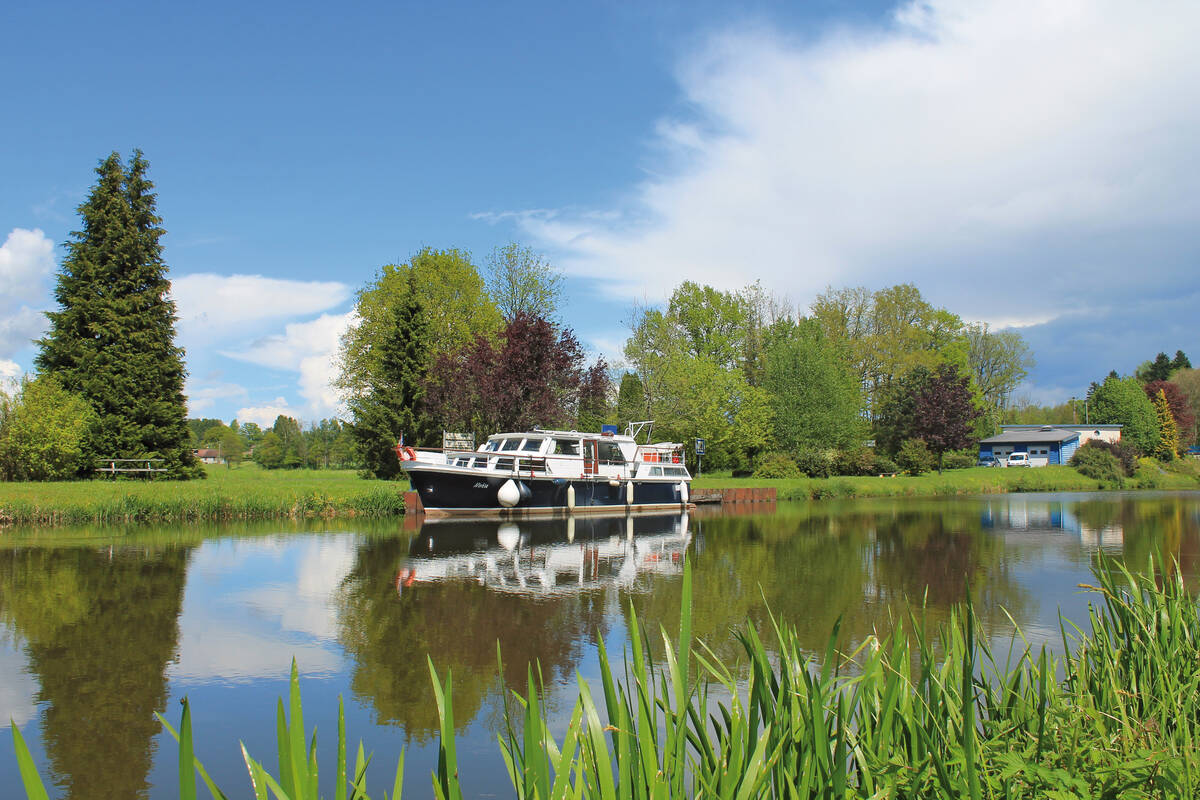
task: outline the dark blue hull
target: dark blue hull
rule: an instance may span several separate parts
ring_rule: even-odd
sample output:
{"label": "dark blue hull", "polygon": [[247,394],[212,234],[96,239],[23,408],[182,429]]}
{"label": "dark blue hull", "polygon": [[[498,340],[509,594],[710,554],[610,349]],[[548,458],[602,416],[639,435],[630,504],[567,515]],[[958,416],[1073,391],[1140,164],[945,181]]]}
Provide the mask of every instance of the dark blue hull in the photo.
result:
{"label": "dark blue hull", "polygon": [[[420,465],[405,466],[408,476],[427,513],[522,515],[527,514],[584,513],[595,511],[628,509],[639,510],[686,507],[686,494],[680,491],[681,480],[632,480],[632,504],[629,482],[602,477],[572,478],[535,477],[448,470]],[[521,493],[516,506],[506,507],[498,500],[500,488],[511,479]],[[574,488],[574,509],[569,508],[567,488]]]}

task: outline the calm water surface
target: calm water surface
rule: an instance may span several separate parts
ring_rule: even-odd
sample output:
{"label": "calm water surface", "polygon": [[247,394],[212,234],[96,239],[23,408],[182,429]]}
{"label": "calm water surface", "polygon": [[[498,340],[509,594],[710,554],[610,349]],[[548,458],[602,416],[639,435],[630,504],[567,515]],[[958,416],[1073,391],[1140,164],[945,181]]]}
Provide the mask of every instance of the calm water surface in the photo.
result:
{"label": "calm water surface", "polygon": [[[981,621],[997,636],[1011,636],[1010,614],[1031,641],[1059,648],[1058,612],[1082,621],[1089,598],[1081,589],[1098,554],[1119,556],[1140,567],[1157,548],[1175,556],[1193,587],[1200,572],[1200,494],[1027,495],[947,500],[872,500],[781,505],[767,512],[528,522],[338,523],[0,532],[0,720],[17,722],[58,798],[175,797],[176,747],[153,716],[159,710],[177,724],[182,696],[191,698],[198,755],[227,795],[248,795],[238,740],[274,771],[274,700],[285,692],[292,657],[300,666],[307,726],[318,725],[328,797],[338,695],[344,695],[349,735],[376,754],[369,782],[377,792],[390,785],[397,754],[408,747],[406,797],[429,797],[429,772],[436,767],[436,717],[425,658],[452,672],[464,785],[473,796],[510,796],[495,740],[507,689],[524,689],[526,663],[538,659],[549,683],[552,714],[568,715],[576,673],[596,677],[596,641],[603,635],[618,652],[625,637],[630,601],[650,630],[678,625],[683,555],[694,564],[694,632],[733,663],[738,653],[729,633],[747,622],[763,626],[768,608],[795,625],[807,647],[820,652],[839,616],[846,645],[885,630],[914,602],[936,621],[971,592]],[[0,735],[0,795],[20,794],[8,727]],[[504,656],[503,671],[497,668],[496,641]]]}

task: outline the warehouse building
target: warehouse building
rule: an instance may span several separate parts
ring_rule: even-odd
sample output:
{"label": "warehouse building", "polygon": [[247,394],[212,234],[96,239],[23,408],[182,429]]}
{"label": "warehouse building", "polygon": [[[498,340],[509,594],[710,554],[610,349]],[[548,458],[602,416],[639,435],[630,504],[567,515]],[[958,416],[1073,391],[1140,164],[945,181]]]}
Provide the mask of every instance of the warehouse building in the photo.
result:
{"label": "warehouse building", "polygon": [[1122,425],[1003,425],[1000,434],[980,441],[980,457],[991,455],[1003,463],[1012,453],[1027,452],[1030,466],[1043,466],[1068,463],[1075,451],[1084,443],[1093,439],[1111,442],[1120,442]]}

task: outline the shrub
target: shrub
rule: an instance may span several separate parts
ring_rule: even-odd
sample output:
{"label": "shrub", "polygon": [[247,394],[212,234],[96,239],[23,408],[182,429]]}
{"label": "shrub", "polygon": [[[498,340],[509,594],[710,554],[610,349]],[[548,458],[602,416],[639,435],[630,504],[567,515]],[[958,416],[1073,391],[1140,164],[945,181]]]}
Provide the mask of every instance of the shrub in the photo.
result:
{"label": "shrub", "polygon": [[943,469],[962,469],[975,466],[978,460],[977,454],[971,450],[959,450],[945,453],[943,460]]}
{"label": "shrub", "polygon": [[897,462],[905,471],[914,476],[919,475],[930,470],[936,464],[936,457],[929,449],[925,442],[920,439],[909,439],[904,441],[897,455]]}
{"label": "shrub", "polygon": [[1090,478],[1119,486],[1123,485],[1126,475],[1118,458],[1106,447],[1091,447],[1097,440],[1093,440],[1078,449],[1069,461],[1070,465],[1083,475]]}
{"label": "shrub", "polygon": [[97,416],[85,399],[65,390],[53,376],[46,375],[33,380],[24,379],[17,394],[9,398],[0,393],[0,477],[9,480],[60,480],[72,478],[90,469],[92,431]]}
{"label": "shrub", "polygon": [[785,453],[774,452],[763,455],[759,460],[758,464],[753,472],[753,477],[757,478],[774,479],[796,478],[801,477],[801,472],[795,461]]}
{"label": "shrub", "polygon": [[900,466],[893,460],[881,454],[876,456],[875,461],[875,474],[891,474],[900,472]]}
{"label": "shrub", "polygon": [[828,478],[833,474],[834,466],[832,455],[829,451],[823,450],[810,449],[800,451],[796,457],[796,462],[801,472],[805,475],[812,478]]}
{"label": "shrub", "polygon": [[[1098,439],[1092,439],[1085,443],[1076,451],[1076,455],[1085,450],[1098,450],[1110,453],[1118,462],[1123,476],[1130,477],[1136,472],[1138,455],[1133,447],[1125,444],[1109,442]],[[1071,465],[1076,464],[1074,455],[1071,461]]]}
{"label": "shrub", "polygon": [[855,449],[840,451],[834,457],[834,470],[838,475],[851,476],[861,476],[877,474],[876,457],[874,449],[863,447]]}

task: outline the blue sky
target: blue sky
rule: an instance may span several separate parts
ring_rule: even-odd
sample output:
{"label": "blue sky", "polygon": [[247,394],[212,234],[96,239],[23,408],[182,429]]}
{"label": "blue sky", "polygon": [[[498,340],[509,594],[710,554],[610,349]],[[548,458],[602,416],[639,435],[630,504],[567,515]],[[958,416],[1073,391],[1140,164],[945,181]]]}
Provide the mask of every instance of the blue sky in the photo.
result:
{"label": "blue sky", "polygon": [[0,376],[29,369],[62,248],[103,155],[143,148],[158,188],[194,415],[269,422],[281,411],[309,420],[336,414],[330,357],[358,289],[385,263],[402,260],[422,246],[465,248],[481,263],[492,247],[514,239],[542,251],[568,275],[565,320],[591,349],[617,358],[630,303],[660,301],[684,278],[733,289],[757,279],[802,309],[826,286],[916,284],[930,300],[973,320],[1021,326],[1039,363],[1024,391],[1036,400],[1063,400],[1113,369],[1128,372],[1160,350],[1200,353],[1197,329],[1200,101],[1200,7],[1184,2],[1042,4],[1020,0],[940,0],[922,3],[701,3],[345,4],[9,4],[0,13],[6,41],[0,57],[7,120],[0,132]]}

